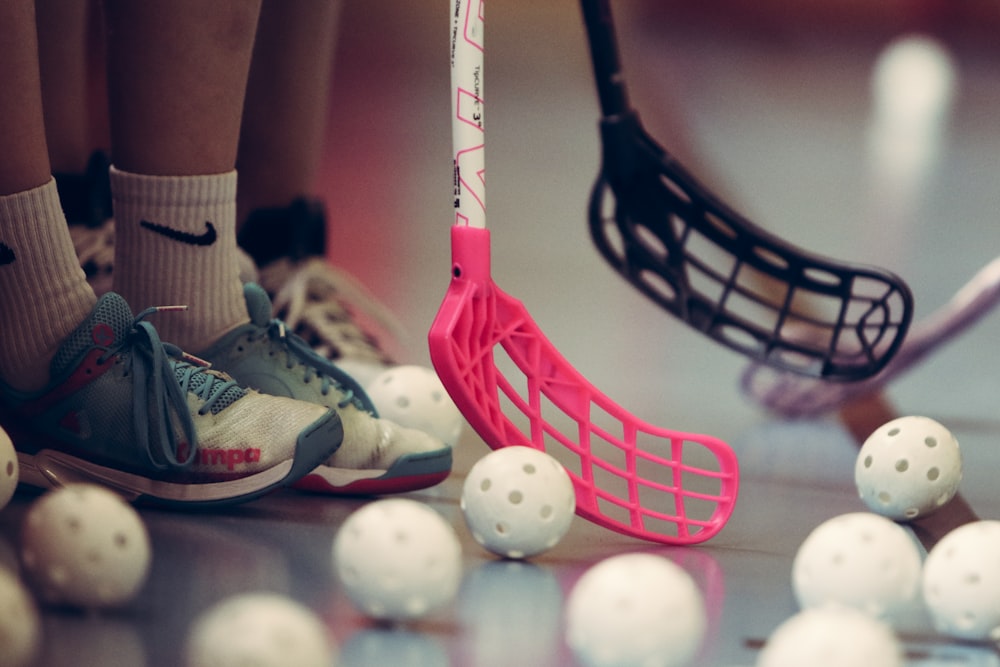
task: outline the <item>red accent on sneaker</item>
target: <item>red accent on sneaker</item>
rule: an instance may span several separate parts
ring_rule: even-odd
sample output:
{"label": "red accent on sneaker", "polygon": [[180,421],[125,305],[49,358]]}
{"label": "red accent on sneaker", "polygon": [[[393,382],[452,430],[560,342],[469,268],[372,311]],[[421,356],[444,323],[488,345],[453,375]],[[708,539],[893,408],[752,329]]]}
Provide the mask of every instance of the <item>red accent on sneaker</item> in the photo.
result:
{"label": "red accent on sneaker", "polygon": [[249,447],[245,449],[235,448],[228,449],[214,448],[199,448],[194,464],[201,466],[219,466],[223,465],[232,472],[237,466],[241,465],[258,463],[261,458],[261,449]]}
{"label": "red accent on sneaker", "polygon": [[100,361],[105,352],[99,349],[91,349],[81,363],[67,379],[48,393],[32,401],[26,402],[17,411],[29,416],[37,415],[64,398],[73,394],[112,368],[117,357],[116,356]]}
{"label": "red accent on sneaker", "polygon": [[81,432],[80,412],[74,410],[66,413],[58,422],[61,427],[74,435],[79,436]]}
{"label": "red accent on sneaker", "polygon": [[450,475],[450,469],[440,472],[406,476],[361,479],[340,487],[332,486],[321,474],[309,473],[293,485],[296,490],[333,495],[358,496],[370,496],[403,493],[427,488],[444,481]]}
{"label": "red accent on sneaker", "polygon": [[110,347],[114,342],[115,336],[112,327],[106,323],[98,323],[92,330],[92,340],[97,345],[106,348]]}

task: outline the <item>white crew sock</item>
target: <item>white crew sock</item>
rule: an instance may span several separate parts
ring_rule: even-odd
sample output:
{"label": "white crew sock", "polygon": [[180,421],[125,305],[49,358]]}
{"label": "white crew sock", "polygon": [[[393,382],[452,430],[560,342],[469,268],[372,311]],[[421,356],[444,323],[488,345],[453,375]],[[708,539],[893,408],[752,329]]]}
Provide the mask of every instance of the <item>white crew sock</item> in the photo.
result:
{"label": "white crew sock", "polygon": [[249,321],[240,279],[235,230],[236,172],[193,176],[151,176],[128,173],[112,167],[110,173],[116,232],[113,286],[137,312],[152,306],[186,305],[188,311],[159,313],[150,316],[162,339],[193,351],[207,348],[230,329]]}
{"label": "white crew sock", "polygon": [[53,179],[42,186],[0,198],[0,341],[0,376],[7,385],[22,391],[36,391],[48,384],[51,361],[62,342],[92,311],[96,298],[78,261]]}

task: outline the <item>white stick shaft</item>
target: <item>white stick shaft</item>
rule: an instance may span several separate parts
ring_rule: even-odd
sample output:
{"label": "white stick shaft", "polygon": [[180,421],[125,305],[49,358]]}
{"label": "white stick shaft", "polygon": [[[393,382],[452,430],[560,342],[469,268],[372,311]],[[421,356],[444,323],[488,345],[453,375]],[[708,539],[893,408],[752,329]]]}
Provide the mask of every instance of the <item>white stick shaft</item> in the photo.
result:
{"label": "white stick shaft", "polygon": [[484,0],[450,0],[452,13],[451,52],[452,126],[454,179],[453,192],[456,225],[485,228],[485,190],[483,74],[483,20]]}

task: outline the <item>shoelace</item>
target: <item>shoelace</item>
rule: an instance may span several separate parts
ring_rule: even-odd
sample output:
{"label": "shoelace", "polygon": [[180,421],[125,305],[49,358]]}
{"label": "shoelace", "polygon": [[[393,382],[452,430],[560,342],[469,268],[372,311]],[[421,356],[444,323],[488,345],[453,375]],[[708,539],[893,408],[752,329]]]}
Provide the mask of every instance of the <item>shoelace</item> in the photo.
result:
{"label": "shoelace", "polygon": [[[126,374],[132,377],[133,411],[134,428],[141,447],[154,467],[161,470],[173,467],[186,467],[195,460],[198,446],[194,423],[188,408],[186,393],[193,392],[203,401],[199,414],[221,409],[220,403],[231,400],[234,388],[242,395],[243,390],[233,380],[186,361],[178,348],[162,342],[154,326],[144,320],[149,314],[169,309],[155,307],[144,310],[137,315],[128,334],[119,342],[108,349],[99,359],[102,363],[119,354],[126,366]],[[176,417],[187,443],[178,442],[177,434],[170,425]],[[154,418],[150,421],[149,409],[154,411]]]}
{"label": "shoelace", "polygon": [[302,366],[304,382],[310,382],[315,378],[321,382],[320,393],[325,396],[333,389],[340,393],[341,397],[337,404],[341,409],[353,403],[360,411],[367,411],[366,406],[356,394],[353,388],[337,379],[339,371],[326,359],[318,355],[302,338],[288,330],[284,322],[275,318],[265,327],[260,327],[247,337],[252,341],[266,338],[285,353],[287,369],[293,369],[298,365]]}
{"label": "shoelace", "polygon": [[402,328],[390,312],[362,285],[347,275],[337,271],[322,259],[314,258],[285,269],[270,269],[274,275],[268,283],[282,285],[272,296],[276,312],[280,313],[287,326],[310,340],[316,352],[329,358],[345,357],[371,360],[386,363],[390,361],[374,339],[357,324],[345,302],[363,305],[366,313],[380,326],[392,335],[401,337]]}

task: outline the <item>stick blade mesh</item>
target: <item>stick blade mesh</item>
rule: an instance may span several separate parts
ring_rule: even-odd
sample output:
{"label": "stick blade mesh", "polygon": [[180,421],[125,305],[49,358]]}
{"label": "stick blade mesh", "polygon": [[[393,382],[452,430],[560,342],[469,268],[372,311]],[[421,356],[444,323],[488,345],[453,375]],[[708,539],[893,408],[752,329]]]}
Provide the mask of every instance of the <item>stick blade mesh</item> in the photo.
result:
{"label": "stick blade mesh", "polygon": [[913,297],[906,283],[886,270],[835,261],[804,251],[763,230],[725,205],[643,132],[634,113],[603,120],[604,163],[592,193],[589,212],[591,234],[597,248],[618,273],[664,309],[711,338],[759,362],[794,373],[836,381],[859,381],[877,374],[899,349],[912,319]]}
{"label": "stick blade mesh", "polygon": [[[531,446],[547,452],[565,466],[576,491],[578,515],[611,530],[650,541],[669,544],[692,544],[708,540],[720,531],[733,511],[738,489],[738,465],[734,453],[724,442],[714,437],[667,430],[644,423],[607,398],[570,365],[541,332],[521,302],[502,292],[481,269],[478,277],[457,270],[429,335],[431,359],[442,381],[467,420],[490,447]],[[488,254],[488,233],[484,229],[454,228],[466,235],[480,235],[485,240],[475,252]],[[456,258],[455,267],[476,265],[476,258]]]}

